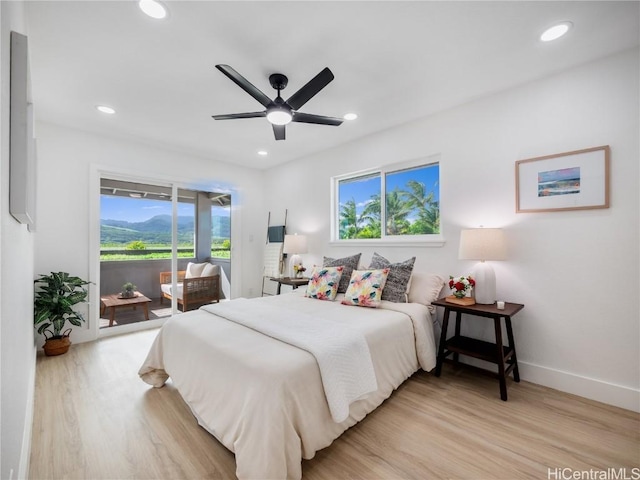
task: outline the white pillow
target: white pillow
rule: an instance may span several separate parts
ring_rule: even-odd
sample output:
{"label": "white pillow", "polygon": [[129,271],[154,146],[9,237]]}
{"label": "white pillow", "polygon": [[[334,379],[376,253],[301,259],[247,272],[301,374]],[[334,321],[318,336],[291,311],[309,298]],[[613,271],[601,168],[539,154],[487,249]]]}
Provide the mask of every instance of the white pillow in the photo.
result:
{"label": "white pillow", "polygon": [[186,269],[185,278],[190,278],[201,277],[202,275],[203,270],[208,263],[207,262],[199,264],[189,262]]}
{"label": "white pillow", "polygon": [[445,282],[444,278],[436,274],[429,274],[417,272],[414,271],[411,278],[408,296],[409,302],[422,304],[430,307],[432,301],[437,300]]}
{"label": "white pillow", "polygon": [[218,269],[220,268],[216,265],[210,264],[211,263],[206,263],[202,272],[201,276],[204,277],[214,276],[218,274],[219,273]]}

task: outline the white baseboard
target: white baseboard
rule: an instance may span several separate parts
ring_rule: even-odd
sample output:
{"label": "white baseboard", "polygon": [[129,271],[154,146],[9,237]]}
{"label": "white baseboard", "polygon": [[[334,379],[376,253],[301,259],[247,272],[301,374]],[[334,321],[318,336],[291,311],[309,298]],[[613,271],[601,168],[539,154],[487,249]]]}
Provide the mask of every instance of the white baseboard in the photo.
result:
{"label": "white baseboard", "polygon": [[520,379],[530,382],[604,403],[640,413],[640,390],[631,388],[577,375],[572,373],[553,369],[525,362],[518,360]]}
{"label": "white baseboard", "polygon": [[35,396],[36,363],[37,355],[37,346],[34,344],[32,355],[32,361],[29,373],[29,389],[27,393],[27,402],[25,416],[25,421],[21,451],[17,477],[18,480],[29,479],[29,470],[31,447],[34,414]]}

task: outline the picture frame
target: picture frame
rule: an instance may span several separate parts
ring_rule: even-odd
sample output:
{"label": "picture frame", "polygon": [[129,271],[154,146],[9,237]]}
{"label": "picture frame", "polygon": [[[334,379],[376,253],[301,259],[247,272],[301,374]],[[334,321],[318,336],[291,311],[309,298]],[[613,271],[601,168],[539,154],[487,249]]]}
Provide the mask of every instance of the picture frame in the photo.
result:
{"label": "picture frame", "polygon": [[515,161],[516,186],[516,213],[550,212],[609,208],[610,154],[610,147],[606,145],[585,149]]}

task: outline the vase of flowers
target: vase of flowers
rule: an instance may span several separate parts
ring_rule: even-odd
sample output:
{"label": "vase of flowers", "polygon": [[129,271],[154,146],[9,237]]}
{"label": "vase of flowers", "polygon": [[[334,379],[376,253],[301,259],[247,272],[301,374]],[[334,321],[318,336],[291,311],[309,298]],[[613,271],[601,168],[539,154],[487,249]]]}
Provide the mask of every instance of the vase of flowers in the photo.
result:
{"label": "vase of flowers", "polygon": [[465,276],[457,277],[450,276],[449,287],[452,291],[453,297],[460,299],[466,297],[467,295],[475,285],[475,280],[469,274],[466,278]]}
{"label": "vase of flowers", "polygon": [[299,265],[294,265],[293,267],[294,273],[294,277],[297,278],[302,278],[303,274],[306,270],[306,268],[301,264]]}

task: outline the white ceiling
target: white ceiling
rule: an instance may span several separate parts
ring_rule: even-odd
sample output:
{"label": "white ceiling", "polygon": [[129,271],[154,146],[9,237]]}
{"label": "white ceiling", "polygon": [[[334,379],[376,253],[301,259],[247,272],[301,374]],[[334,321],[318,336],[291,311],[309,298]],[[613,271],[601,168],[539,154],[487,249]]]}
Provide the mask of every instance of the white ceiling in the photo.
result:
{"label": "white ceiling", "polygon": [[[432,113],[639,45],[639,2],[549,2],[297,1],[177,1],[167,2],[169,17],[158,22],[144,15],[133,0],[125,1],[27,1],[27,18],[31,66],[32,93],[37,119],[119,137],[134,138],[165,148],[255,168],[267,168],[321,151]],[[299,110],[304,112],[339,117],[348,112],[356,112],[360,118],[337,127],[296,123],[287,126],[287,140],[275,142],[270,124],[264,118],[216,121],[210,115],[264,110],[261,105],[213,67],[219,63],[227,63],[273,99],[276,93],[268,83],[269,73],[285,73],[290,82],[282,97],[287,98],[325,67],[332,69],[336,79]],[[569,19],[575,26],[566,37],[545,45],[537,39],[545,27]],[[99,114],[94,107],[98,104],[113,105],[117,115]],[[268,150],[268,157],[258,157],[257,150]]]}

